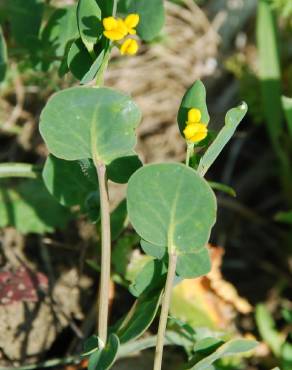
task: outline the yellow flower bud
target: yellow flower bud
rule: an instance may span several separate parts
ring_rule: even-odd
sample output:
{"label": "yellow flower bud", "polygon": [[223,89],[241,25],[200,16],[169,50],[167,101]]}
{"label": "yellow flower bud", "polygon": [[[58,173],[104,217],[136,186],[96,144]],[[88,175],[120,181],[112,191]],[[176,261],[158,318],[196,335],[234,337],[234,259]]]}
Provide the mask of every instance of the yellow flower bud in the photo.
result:
{"label": "yellow flower bud", "polygon": [[201,119],[201,111],[199,109],[193,108],[188,111],[188,119],[187,124],[194,123],[199,123]]}
{"label": "yellow flower bud", "polygon": [[201,141],[206,138],[208,132],[207,127],[205,124],[201,123],[191,123],[187,125],[183,132],[187,141],[194,143],[200,142]]}
{"label": "yellow flower bud", "polygon": [[137,52],[139,47],[137,41],[133,39],[129,38],[123,42],[123,43],[120,48],[120,51],[122,55],[128,54],[129,55],[135,55]]}
{"label": "yellow flower bud", "polygon": [[136,30],[134,28],[138,25],[140,18],[138,14],[136,14],[132,13],[134,14],[129,14],[125,19],[124,21],[125,25],[127,28],[129,34],[136,34]]}

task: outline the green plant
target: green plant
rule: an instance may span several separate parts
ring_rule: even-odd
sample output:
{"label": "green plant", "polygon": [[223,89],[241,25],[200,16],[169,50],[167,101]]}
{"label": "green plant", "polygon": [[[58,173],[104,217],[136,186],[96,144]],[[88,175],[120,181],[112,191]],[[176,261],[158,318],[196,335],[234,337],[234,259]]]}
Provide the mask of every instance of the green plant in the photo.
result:
{"label": "green plant", "polygon": [[[84,213],[101,227],[101,255],[98,321],[98,333],[87,340],[83,356],[89,359],[88,369],[106,370],[110,368],[128,344],[128,353],[137,349],[137,341],[153,321],[161,305],[158,333],[151,346],[155,343],[156,349],[153,370],[161,370],[164,342],[168,335],[166,331],[172,286],[176,280],[204,275],[210,271],[210,259],[206,245],[216,217],[216,199],[211,187],[204,177],[246,114],[248,106],[244,102],[226,113],[224,126],[215,138],[208,134],[209,115],[206,103],[206,92],[202,81],[197,81],[185,92],[178,114],[178,127],[187,144],[186,162],[143,165],[134,150],[136,139],[135,131],[141,119],[141,112],[130,96],[103,86],[103,76],[110,59],[112,48],[118,47],[123,55],[131,55],[137,52],[139,40],[135,33],[143,40],[150,41],[156,37],[164,22],[163,1],[157,0],[136,2],[131,0],[111,1],[79,0],[78,5],[54,11],[41,31],[39,24],[43,6],[42,2],[31,0],[25,4],[26,12],[33,8],[34,26],[12,22],[14,38],[26,49],[32,50],[30,63],[40,65],[45,71],[53,65],[59,69],[60,76],[70,71],[83,87],[72,87],[58,92],[49,99],[40,116],[40,131],[50,153],[42,172],[43,182],[55,200],[50,198],[50,207],[58,201],[61,205],[55,212],[63,218],[62,211],[69,218],[71,214],[67,208],[79,205],[79,212]],[[149,257],[148,262],[136,276],[135,281],[129,290],[138,298],[127,315],[112,327],[108,329],[109,288],[111,273],[111,242],[118,238],[127,212],[129,219],[141,242],[141,247]],[[256,342],[242,339],[228,341],[207,336],[199,339],[193,333],[188,342],[191,348],[185,368],[200,370],[207,368],[222,357],[250,350],[256,346]],[[118,183],[128,183],[126,212],[125,201],[111,215],[109,204],[108,179]],[[19,164],[9,164],[0,168],[3,177],[39,177],[38,169]],[[18,1],[13,1],[8,13],[8,18],[16,16],[20,5]],[[181,329],[175,339],[170,335],[170,343],[185,346]],[[37,43],[33,46],[31,41],[41,32]],[[5,47],[2,48],[2,58],[5,62]],[[150,346],[148,342],[138,348],[142,349]],[[53,219],[60,225],[61,220]]]}

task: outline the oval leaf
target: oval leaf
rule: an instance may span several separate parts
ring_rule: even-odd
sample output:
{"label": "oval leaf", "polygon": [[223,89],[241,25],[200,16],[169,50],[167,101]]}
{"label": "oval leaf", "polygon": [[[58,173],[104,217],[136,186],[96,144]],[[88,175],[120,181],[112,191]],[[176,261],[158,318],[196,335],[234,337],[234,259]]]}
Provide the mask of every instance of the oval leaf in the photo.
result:
{"label": "oval leaf", "polygon": [[150,243],[162,246],[168,245],[168,248],[175,249],[178,254],[188,252],[197,251],[204,247],[208,240],[211,228],[215,221],[216,215],[216,200],[213,192],[206,181],[199,176],[195,171],[181,164],[171,163],[161,164],[148,165],[138,170],[131,178],[129,182],[127,196],[128,211],[130,220],[136,230],[141,237]]}
{"label": "oval leaf", "polygon": [[178,255],[176,270],[176,274],[181,277],[186,279],[199,277],[205,275],[210,272],[211,268],[209,253],[207,248],[203,247],[201,250],[188,253],[182,253]]}
{"label": "oval leaf", "polygon": [[145,253],[158,259],[162,259],[165,255],[167,251],[167,247],[165,246],[158,246],[150,243],[142,239],[140,242],[141,247]]}
{"label": "oval leaf", "polygon": [[102,16],[100,7],[95,0],[79,0],[77,8],[77,18],[79,33],[81,38],[89,53],[93,52],[94,45],[95,45],[102,35],[103,30],[101,20]]}
{"label": "oval leaf", "polygon": [[207,171],[219,155],[223,149],[225,145],[226,145],[233,135],[237,127],[244,117],[247,112],[248,107],[246,103],[242,102],[238,107],[233,108],[228,111],[225,117],[225,124],[215,139],[205,153],[199,162],[198,171],[203,177]]}
{"label": "oval leaf", "polygon": [[140,120],[141,115],[139,110],[135,103],[128,96],[108,88],[96,88],[78,87],[64,90],[54,95],[49,101],[41,114],[40,131],[51,153],[60,158],[68,160],[76,160],[86,158],[91,158],[97,161],[102,161],[107,164],[117,158],[128,154],[132,151],[136,141],[134,130],[137,126]]}
{"label": "oval leaf", "polygon": [[143,40],[147,41],[151,41],[158,35],[162,28],[165,22],[165,12],[163,2],[163,0],[121,0],[118,4],[118,8],[119,12],[126,14],[133,13],[138,13],[140,17],[140,21],[137,28],[138,34]]}
{"label": "oval leaf", "polygon": [[140,336],[145,332],[152,322],[157,312],[160,302],[162,291],[157,291],[159,292],[148,294],[144,294],[140,296],[131,309],[128,314],[123,321],[117,333],[120,339],[120,342],[123,343],[133,340]]}
{"label": "oval leaf", "polygon": [[225,343],[218,348],[211,354],[195,364],[190,370],[205,370],[209,369],[216,360],[229,356],[235,355],[235,354],[247,352],[254,349],[258,344],[256,341],[244,339],[235,339]]}
{"label": "oval leaf", "polygon": [[131,175],[141,167],[142,167],[142,163],[137,155],[132,155],[134,156],[129,156],[118,158],[110,163],[107,167],[107,175],[110,180],[114,182],[123,184],[128,182]]}
{"label": "oval leaf", "polygon": [[83,208],[88,195],[98,189],[98,180],[95,168],[91,160],[73,161],[66,161],[58,158],[50,154],[46,161],[43,171],[43,180],[49,192],[64,206],[70,206],[79,205]]}

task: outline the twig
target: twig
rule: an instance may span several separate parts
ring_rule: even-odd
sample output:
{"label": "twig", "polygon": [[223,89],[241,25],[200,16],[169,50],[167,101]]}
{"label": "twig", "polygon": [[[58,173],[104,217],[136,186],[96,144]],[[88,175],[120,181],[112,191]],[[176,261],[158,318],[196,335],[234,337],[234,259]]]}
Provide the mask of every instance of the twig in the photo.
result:
{"label": "twig", "polygon": [[175,275],[177,259],[177,255],[173,252],[170,251],[169,256],[169,261],[167,277],[166,282],[165,289],[162,301],[160,317],[158,332],[157,339],[155,354],[154,366],[153,370],[161,370],[162,363],[163,349],[165,338],[168,315],[171,297],[173,283]]}
{"label": "twig", "polygon": [[110,212],[109,203],[106,180],[106,167],[104,163],[95,161],[95,164],[98,176],[100,197],[101,221],[101,268],[100,283],[99,302],[98,325],[98,336],[105,345],[107,338],[107,330],[108,318],[109,302],[110,280],[111,247],[110,217]]}

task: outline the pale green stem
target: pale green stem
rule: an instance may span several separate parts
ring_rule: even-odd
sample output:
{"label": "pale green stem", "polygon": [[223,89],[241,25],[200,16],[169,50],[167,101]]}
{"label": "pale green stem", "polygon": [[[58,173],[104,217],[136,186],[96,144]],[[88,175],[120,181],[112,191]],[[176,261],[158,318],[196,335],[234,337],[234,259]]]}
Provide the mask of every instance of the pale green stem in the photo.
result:
{"label": "pale green stem", "polygon": [[169,256],[169,260],[168,269],[165,287],[164,294],[162,300],[160,317],[157,338],[155,354],[154,365],[153,370],[161,370],[163,353],[163,349],[165,340],[166,329],[169,310],[171,298],[172,289],[175,276],[176,266],[177,260],[177,256],[174,251],[170,251]]}
{"label": "pale green stem", "polygon": [[106,173],[106,167],[104,163],[100,162],[95,162],[95,164],[98,176],[100,197],[101,221],[101,265],[99,299],[98,326],[98,335],[104,344],[105,346],[107,339],[107,330],[108,321],[109,301],[110,280],[111,250],[111,241],[110,218],[109,198],[108,197]]}
{"label": "pale green stem", "polygon": [[31,178],[35,179],[36,178],[40,175],[41,169],[37,166],[31,164],[23,163],[3,163],[5,164],[0,164],[0,178],[19,177],[27,178]]}
{"label": "pale green stem", "polygon": [[189,164],[191,156],[193,153],[194,148],[194,144],[192,143],[187,143],[187,147],[186,160],[185,162],[186,166],[189,166]]}
{"label": "pale green stem", "polygon": [[118,0],[114,0],[113,9],[113,14],[112,12],[114,18],[116,15],[117,10],[117,6]]}

